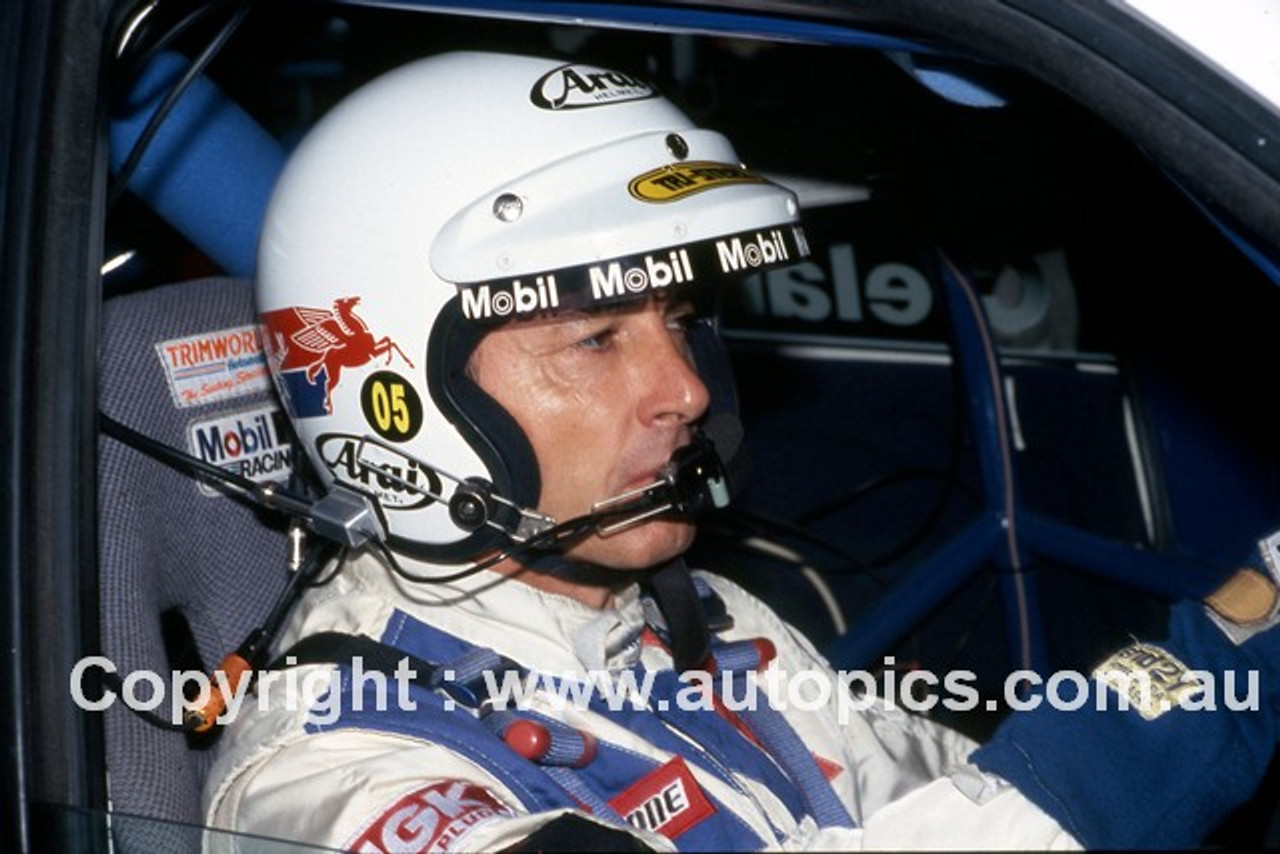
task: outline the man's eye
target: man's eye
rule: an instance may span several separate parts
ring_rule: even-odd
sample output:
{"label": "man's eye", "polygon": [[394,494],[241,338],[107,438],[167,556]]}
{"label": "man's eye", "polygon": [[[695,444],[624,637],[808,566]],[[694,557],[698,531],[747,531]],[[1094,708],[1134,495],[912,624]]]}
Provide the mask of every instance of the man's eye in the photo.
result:
{"label": "man's eye", "polygon": [[586,350],[598,350],[605,349],[611,342],[613,335],[612,330],[604,330],[582,338],[575,342],[574,347]]}
{"label": "man's eye", "polygon": [[667,319],[667,326],[669,330],[681,333],[686,333],[701,324],[704,319],[699,315],[691,311],[683,313],[672,315]]}

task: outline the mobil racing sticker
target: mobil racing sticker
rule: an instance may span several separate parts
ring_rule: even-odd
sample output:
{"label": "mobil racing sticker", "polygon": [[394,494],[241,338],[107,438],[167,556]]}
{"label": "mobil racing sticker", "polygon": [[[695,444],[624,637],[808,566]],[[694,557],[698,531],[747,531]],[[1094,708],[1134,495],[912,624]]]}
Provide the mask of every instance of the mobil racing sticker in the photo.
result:
{"label": "mobil racing sticker", "polygon": [[[203,461],[259,483],[287,479],[292,470],[292,448],[285,414],[273,405],[264,405],[256,408],[192,423],[188,430],[189,451]],[[210,497],[221,493],[201,481],[200,490]]]}
{"label": "mobil racing sticker", "polygon": [[361,297],[349,296],[336,299],[330,308],[292,307],[262,313],[261,319],[265,328],[264,344],[280,375],[280,391],[292,413],[299,418],[323,416],[332,412],[332,392],[339,386],[344,370],[359,368],[384,355],[389,366],[393,356],[398,356],[412,369],[413,363],[389,336],[376,337],[356,311]]}
{"label": "mobil racing sticker", "polygon": [[253,326],[240,326],[159,342],[155,345],[175,406],[185,408],[267,391],[270,383],[266,362],[257,329]]}

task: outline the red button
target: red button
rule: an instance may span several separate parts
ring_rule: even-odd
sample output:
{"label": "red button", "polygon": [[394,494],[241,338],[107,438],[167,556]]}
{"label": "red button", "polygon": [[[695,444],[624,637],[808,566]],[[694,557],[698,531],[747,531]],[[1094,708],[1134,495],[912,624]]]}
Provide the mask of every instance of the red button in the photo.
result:
{"label": "red button", "polygon": [[503,738],[507,745],[519,754],[529,760],[537,762],[546,756],[551,746],[551,735],[546,727],[531,720],[521,719],[511,724],[503,734]]}

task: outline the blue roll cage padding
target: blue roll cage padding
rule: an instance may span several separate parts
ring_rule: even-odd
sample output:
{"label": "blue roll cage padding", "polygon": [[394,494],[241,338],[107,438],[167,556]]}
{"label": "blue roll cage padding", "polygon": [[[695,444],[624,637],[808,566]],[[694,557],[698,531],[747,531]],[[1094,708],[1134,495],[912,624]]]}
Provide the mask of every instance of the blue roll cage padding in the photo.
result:
{"label": "blue roll cage padding", "polygon": [[[129,181],[129,189],[145,200],[153,210],[230,275],[250,278],[256,268],[257,243],[268,199],[285,162],[285,148],[206,77],[197,76],[163,121]],[[153,115],[190,63],[177,53],[161,53],[142,72],[125,106],[110,124],[110,169],[118,173]]]}

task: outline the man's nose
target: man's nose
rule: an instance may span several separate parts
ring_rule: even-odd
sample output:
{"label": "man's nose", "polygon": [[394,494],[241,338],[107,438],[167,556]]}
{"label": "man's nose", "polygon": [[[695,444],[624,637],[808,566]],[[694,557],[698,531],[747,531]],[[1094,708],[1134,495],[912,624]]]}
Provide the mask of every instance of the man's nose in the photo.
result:
{"label": "man's nose", "polygon": [[710,402],[710,393],[697,371],[690,354],[682,339],[673,337],[664,326],[660,335],[655,336],[655,344],[651,349],[651,357],[643,360],[642,380],[644,388],[640,406],[640,418],[645,425],[686,424],[697,420],[705,414]]}

